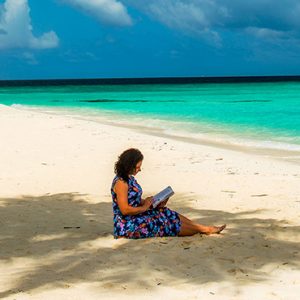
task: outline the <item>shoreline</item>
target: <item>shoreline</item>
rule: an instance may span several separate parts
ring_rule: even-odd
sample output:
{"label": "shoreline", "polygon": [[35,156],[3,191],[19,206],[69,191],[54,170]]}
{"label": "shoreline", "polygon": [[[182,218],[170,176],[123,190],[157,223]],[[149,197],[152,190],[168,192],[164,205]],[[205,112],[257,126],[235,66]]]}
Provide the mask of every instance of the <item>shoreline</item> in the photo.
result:
{"label": "shoreline", "polygon": [[[140,125],[137,120],[130,122],[122,122],[124,121],[114,122],[108,119],[107,112],[104,114],[100,112],[99,115],[88,116],[81,112],[76,108],[72,108],[68,111],[67,107],[62,108],[58,107],[40,107],[34,106],[34,110],[29,106],[24,106],[22,104],[20,110],[31,111],[39,113],[51,115],[51,114],[64,116],[67,113],[69,117],[81,120],[89,121],[111,126],[130,129],[147,135],[171,139],[188,143],[223,149],[251,154],[261,155],[267,157],[272,157],[284,160],[296,164],[300,164],[300,150],[284,149],[275,148],[245,144],[246,145],[239,144],[233,139],[237,138],[228,134],[216,137],[216,134],[206,133],[202,133],[202,137],[195,137],[195,133],[180,131],[180,133],[174,133],[175,129],[174,127],[171,134],[164,129],[157,127],[149,127]],[[249,138],[244,138],[245,141],[257,143],[262,143],[264,140],[249,140]],[[116,117],[124,117],[124,115],[119,112],[111,112]],[[168,121],[163,120],[163,123],[166,128]],[[292,144],[286,144],[293,146],[299,146],[300,149],[300,145]],[[8,106],[14,108],[19,109],[18,107]],[[52,110],[50,112],[47,108]],[[151,120],[151,118],[145,120]]]}

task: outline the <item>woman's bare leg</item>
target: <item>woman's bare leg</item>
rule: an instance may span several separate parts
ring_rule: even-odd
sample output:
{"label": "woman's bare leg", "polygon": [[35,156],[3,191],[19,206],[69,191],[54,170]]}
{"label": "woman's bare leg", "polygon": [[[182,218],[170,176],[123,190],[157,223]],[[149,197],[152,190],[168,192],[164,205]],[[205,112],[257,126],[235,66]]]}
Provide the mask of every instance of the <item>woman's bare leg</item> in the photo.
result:
{"label": "woman's bare leg", "polygon": [[216,233],[220,233],[226,226],[227,225],[223,225],[219,227],[213,226],[207,226],[200,224],[195,223],[189,219],[180,214],[178,214],[180,218],[181,224],[181,229],[179,233],[179,236],[189,236],[193,235],[197,233],[211,234]]}

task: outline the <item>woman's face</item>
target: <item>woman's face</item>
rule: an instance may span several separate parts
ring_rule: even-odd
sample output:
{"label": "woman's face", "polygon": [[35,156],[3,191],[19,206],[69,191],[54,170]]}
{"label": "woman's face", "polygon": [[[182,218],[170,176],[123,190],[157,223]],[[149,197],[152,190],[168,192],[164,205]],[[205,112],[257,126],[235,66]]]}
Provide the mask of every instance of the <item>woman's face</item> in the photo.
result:
{"label": "woman's face", "polygon": [[134,169],[133,170],[133,175],[135,175],[139,172],[141,171],[142,161],[139,161],[136,165]]}

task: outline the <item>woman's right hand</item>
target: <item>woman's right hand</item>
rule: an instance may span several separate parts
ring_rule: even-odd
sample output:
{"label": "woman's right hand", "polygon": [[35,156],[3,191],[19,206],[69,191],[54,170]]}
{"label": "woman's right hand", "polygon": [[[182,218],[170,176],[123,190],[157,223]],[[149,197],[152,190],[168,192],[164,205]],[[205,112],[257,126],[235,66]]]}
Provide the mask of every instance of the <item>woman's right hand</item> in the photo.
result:
{"label": "woman's right hand", "polygon": [[152,205],[153,201],[153,197],[148,197],[144,199],[143,207],[145,210],[146,212]]}

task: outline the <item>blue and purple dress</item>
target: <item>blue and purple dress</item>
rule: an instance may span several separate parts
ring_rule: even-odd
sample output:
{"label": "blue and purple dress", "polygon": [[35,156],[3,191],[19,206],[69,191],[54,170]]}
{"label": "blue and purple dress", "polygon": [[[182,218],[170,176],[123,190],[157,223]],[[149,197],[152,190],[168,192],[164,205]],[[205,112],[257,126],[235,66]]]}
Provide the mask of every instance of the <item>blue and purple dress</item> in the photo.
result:
{"label": "blue and purple dress", "polygon": [[[178,213],[165,207],[161,208],[153,208],[136,215],[123,215],[120,210],[117,203],[117,196],[113,189],[116,182],[120,179],[117,175],[113,180],[111,190],[113,203],[114,225],[114,237],[117,238],[122,237],[135,239],[153,237],[174,236],[178,236],[181,226],[180,219]],[[142,188],[141,187],[133,176],[130,175],[128,183],[128,204],[133,207],[137,207],[141,205]]]}

